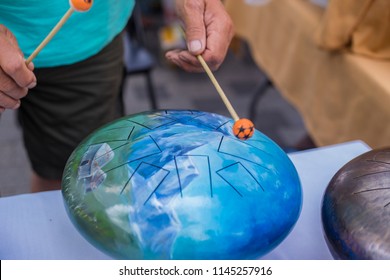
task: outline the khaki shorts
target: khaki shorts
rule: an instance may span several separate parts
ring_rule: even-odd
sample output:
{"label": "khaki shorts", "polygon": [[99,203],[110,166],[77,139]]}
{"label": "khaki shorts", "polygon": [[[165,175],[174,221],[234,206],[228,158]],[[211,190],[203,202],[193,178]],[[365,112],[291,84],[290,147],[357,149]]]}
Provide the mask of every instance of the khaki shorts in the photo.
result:
{"label": "khaki shorts", "polygon": [[119,117],[118,96],[120,91],[123,75],[123,50],[122,39],[119,35],[109,45],[96,55],[84,61],[71,65],[56,67],[35,69],[37,84],[22,101],[18,116],[23,132],[24,142],[32,168],[40,176],[47,179],[55,179],[60,180],[67,160],[72,152],[83,139],[100,126]]}

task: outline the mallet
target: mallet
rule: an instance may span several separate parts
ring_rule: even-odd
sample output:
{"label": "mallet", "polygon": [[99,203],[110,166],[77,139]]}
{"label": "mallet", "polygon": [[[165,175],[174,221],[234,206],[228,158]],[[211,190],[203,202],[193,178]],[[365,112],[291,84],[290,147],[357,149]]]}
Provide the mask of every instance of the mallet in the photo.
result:
{"label": "mallet", "polygon": [[[196,55],[198,60],[207,74],[210,80],[219,94],[224,104],[235,122],[232,129],[234,135],[238,138],[242,140],[246,140],[252,137],[255,130],[253,122],[248,119],[244,118],[239,118],[238,115],[220,85],[209,67],[202,56],[203,55]],[[183,36],[185,36],[185,32],[183,28],[181,29]]]}
{"label": "mallet", "polygon": [[93,0],[70,0],[70,7],[68,10],[46,37],[34,51],[26,60],[26,64],[29,64],[38,54],[49,42],[55,35],[69,18],[75,10],[76,11],[83,12],[88,11],[91,7],[93,3]]}
{"label": "mallet", "polygon": [[201,55],[197,55],[197,59],[201,64],[208,76],[214,86],[219,94],[222,100],[232,117],[235,122],[233,126],[233,132],[236,137],[240,139],[245,140],[249,139],[253,134],[255,130],[254,125],[249,119],[243,118],[239,118],[237,114],[226,95],[213,74],[211,70]]}

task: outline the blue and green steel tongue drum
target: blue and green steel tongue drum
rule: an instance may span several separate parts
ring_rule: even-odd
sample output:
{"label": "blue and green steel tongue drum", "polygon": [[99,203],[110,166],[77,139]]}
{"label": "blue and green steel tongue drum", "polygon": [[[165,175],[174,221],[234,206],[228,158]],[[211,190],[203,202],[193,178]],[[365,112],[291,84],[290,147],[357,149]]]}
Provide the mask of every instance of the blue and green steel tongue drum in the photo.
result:
{"label": "blue and green steel tongue drum", "polygon": [[173,110],[148,112],[127,116],[117,120],[97,130],[84,140],[71,155],[64,170],[62,190],[66,208],[73,223],[88,241],[114,258],[123,259],[253,259],[261,257],[282,242],[292,229],[300,214],[302,199],[300,180],[293,164],[281,148],[258,130],[248,141],[237,139],[232,132],[233,120],[220,115],[198,111]]}

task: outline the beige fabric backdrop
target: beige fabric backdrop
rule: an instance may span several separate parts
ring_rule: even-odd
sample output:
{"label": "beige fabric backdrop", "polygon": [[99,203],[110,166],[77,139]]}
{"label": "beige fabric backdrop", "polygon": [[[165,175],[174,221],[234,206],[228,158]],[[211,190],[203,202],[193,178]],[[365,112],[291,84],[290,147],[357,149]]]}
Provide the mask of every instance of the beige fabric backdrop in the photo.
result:
{"label": "beige fabric backdrop", "polygon": [[309,131],[317,145],[321,146],[334,144],[359,139],[364,141],[373,148],[386,146],[390,146],[390,62],[385,60],[375,60],[345,52],[329,52],[322,49],[316,44],[314,38],[324,16],[324,10],[308,1],[300,0],[274,0],[264,6],[249,6],[242,0],[225,0],[225,5],[234,22],[237,36],[248,41],[255,60],[274,83],[286,99],[290,101],[298,110],[301,114]]}
{"label": "beige fabric backdrop", "polygon": [[325,49],[334,50],[347,49],[354,53],[377,59],[390,59],[390,0],[330,0],[316,35],[316,42]]}

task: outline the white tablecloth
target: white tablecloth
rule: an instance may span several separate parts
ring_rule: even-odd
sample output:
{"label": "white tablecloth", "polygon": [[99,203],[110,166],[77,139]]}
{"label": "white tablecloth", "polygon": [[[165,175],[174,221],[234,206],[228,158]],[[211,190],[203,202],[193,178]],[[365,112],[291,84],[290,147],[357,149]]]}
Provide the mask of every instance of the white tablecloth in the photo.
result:
{"label": "white tablecloth", "polygon": [[[11,259],[21,259],[25,260],[34,259],[46,260],[53,259],[59,260],[100,259],[111,259],[102,253],[87,242],[78,232],[71,222],[66,213],[60,190],[33,194],[26,194],[0,198],[0,259],[4,260]],[[267,259],[293,259],[304,260],[315,259],[323,260],[332,258],[328,250],[323,235],[320,211],[323,194],[331,178],[347,161],[371,149],[365,143],[358,141],[346,143],[293,153],[289,155],[297,169],[301,180],[303,191],[303,206],[299,220],[290,234],[280,245],[262,258]]]}

